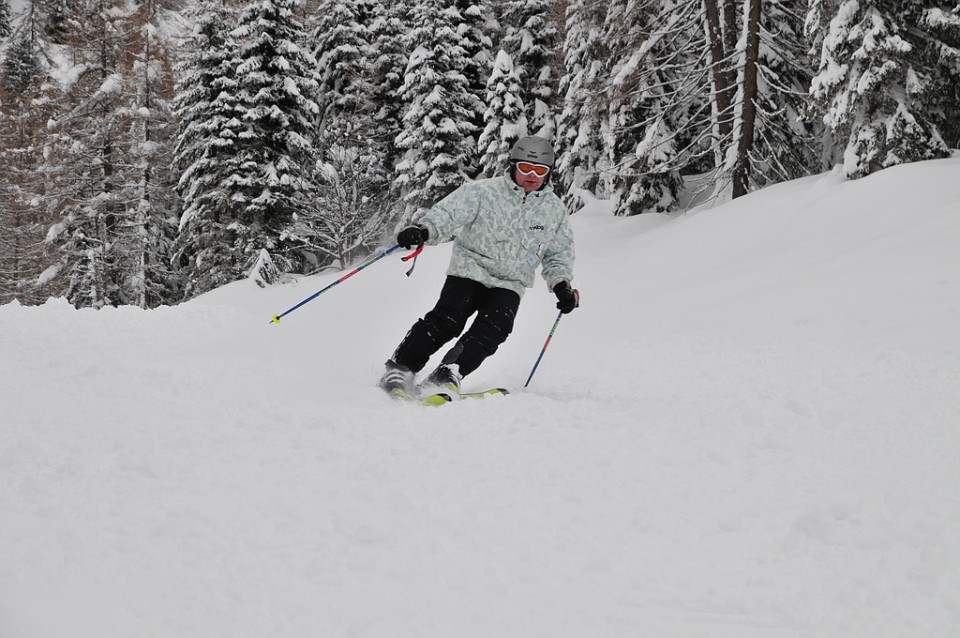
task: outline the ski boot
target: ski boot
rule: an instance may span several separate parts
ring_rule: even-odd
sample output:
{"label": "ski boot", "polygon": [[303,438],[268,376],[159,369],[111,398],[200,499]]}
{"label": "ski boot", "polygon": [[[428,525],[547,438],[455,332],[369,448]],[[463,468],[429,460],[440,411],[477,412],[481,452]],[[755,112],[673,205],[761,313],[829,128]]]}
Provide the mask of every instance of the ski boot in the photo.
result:
{"label": "ski boot", "polygon": [[422,395],[427,395],[439,393],[454,393],[454,398],[459,394],[462,377],[459,372],[458,364],[441,364],[428,375],[420,385],[420,391]]}
{"label": "ski boot", "polygon": [[391,397],[408,399],[417,397],[414,385],[414,372],[408,368],[389,359],[385,365],[385,371],[378,384],[378,386]]}

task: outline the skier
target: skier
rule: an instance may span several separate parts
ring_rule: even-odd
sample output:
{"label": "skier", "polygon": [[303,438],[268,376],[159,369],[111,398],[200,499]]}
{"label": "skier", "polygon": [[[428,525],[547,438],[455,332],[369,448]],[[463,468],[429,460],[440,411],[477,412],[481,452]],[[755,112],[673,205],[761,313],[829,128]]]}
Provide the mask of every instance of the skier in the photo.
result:
{"label": "skier", "polygon": [[[537,266],[542,264],[542,275],[558,299],[557,308],[566,315],[579,305],[579,294],[572,286],[575,241],[561,200],[547,187],[556,157],[548,140],[532,136],[522,138],[511,148],[509,170],[502,176],[466,183],[435,205],[414,225],[401,229],[396,242],[405,248],[455,241],[451,260],[437,305],[413,325],[388,362],[379,386],[394,397],[416,396],[415,376],[442,346],[457,337],[461,336],[420,386],[423,394],[451,390],[458,393],[462,378],[476,370],[509,337],[524,289],[532,287]],[[477,315],[469,330],[460,336],[473,313]]]}

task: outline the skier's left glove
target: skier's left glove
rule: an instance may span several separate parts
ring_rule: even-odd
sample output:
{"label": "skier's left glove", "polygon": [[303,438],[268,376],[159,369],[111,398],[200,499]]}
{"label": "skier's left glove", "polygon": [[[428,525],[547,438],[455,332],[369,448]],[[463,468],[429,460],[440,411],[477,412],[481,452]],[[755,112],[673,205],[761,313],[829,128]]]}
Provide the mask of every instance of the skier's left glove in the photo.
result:
{"label": "skier's left glove", "polygon": [[429,234],[428,230],[424,227],[419,225],[413,225],[405,228],[400,231],[397,236],[397,243],[404,248],[410,248],[421,245],[427,241]]}
{"label": "skier's left glove", "polygon": [[558,302],[556,306],[563,314],[567,314],[571,312],[579,306],[579,292],[571,287],[569,283],[565,281],[554,286],[553,291],[558,298]]}

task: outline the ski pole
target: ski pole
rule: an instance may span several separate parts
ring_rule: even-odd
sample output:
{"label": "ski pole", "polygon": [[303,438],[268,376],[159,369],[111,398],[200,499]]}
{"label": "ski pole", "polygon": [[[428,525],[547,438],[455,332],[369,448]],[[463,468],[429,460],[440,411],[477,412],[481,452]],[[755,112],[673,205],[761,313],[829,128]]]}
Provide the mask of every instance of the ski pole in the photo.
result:
{"label": "ski pole", "polygon": [[[279,323],[281,318],[293,312],[318,297],[323,293],[346,280],[377,261],[402,247],[398,244],[377,255],[359,266],[339,279],[284,312],[274,316],[270,323]],[[414,253],[404,258],[403,261],[416,257],[422,251],[423,247],[421,244]],[[408,275],[413,272],[411,270]]]}
{"label": "ski pole", "polygon": [[524,386],[524,387],[528,387],[532,378],[538,367],[551,341],[563,315],[563,312],[560,312],[557,317],[532,370]]}

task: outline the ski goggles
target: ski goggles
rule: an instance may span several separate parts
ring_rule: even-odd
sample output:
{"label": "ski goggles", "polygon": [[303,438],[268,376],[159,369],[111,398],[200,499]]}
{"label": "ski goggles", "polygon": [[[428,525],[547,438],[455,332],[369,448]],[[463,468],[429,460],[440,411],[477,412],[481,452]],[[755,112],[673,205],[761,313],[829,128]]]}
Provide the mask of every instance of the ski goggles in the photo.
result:
{"label": "ski goggles", "polygon": [[534,174],[539,177],[545,177],[549,172],[551,170],[549,166],[528,162],[516,162],[516,168],[521,174],[526,175]]}

